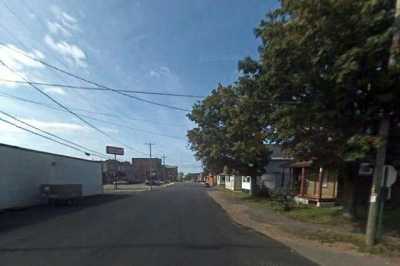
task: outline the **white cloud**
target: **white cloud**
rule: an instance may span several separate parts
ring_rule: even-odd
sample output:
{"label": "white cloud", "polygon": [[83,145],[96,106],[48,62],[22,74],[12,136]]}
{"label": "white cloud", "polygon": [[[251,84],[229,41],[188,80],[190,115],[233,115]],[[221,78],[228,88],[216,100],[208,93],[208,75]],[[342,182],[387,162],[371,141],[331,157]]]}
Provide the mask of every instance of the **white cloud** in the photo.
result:
{"label": "white cloud", "polygon": [[161,76],[160,73],[154,70],[150,70],[149,74],[152,78],[153,77],[159,78]]}
{"label": "white cloud", "polygon": [[71,23],[77,23],[77,19],[73,17],[67,13],[66,12],[62,12],[62,15],[64,19]]}
{"label": "white cloud", "polygon": [[87,129],[85,127],[78,124],[71,123],[55,122],[42,121],[34,119],[19,119],[21,120],[32,125],[37,127],[43,130],[56,131],[63,131],[61,132],[68,131],[82,131]]}
{"label": "white cloud", "polygon": [[60,95],[64,95],[66,94],[65,90],[59,87],[48,87],[44,88],[44,91],[48,93],[56,94]]}
{"label": "white cloud", "polygon": [[[81,125],[72,123],[54,122],[43,121],[34,119],[31,119],[17,118],[24,122],[41,129],[44,130],[51,132],[74,132],[87,130],[87,128],[82,126]],[[0,121],[0,131],[3,132],[24,132],[20,129],[14,126],[4,122]],[[22,127],[27,128],[31,130],[35,130],[33,129],[28,127],[22,123],[12,121]]]}
{"label": "white cloud", "polygon": [[50,9],[57,21],[58,22],[52,22],[57,24],[59,25],[52,25],[48,24],[50,31],[51,29],[50,27],[54,27],[54,26],[59,29],[60,31],[61,27],[66,30],[66,28],[70,29],[71,30],[79,30],[79,27],[77,23],[78,21],[76,18],[66,12],[62,10],[57,6],[53,5]]}
{"label": "white cloud", "polygon": [[164,66],[162,66],[155,69],[153,69],[149,71],[149,75],[152,77],[159,78],[163,77],[167,77],[167,78],[171,76],[171,71],[168,67]]}
{"label": "white cloud", "polygon": [[60,41],[58,42],[53,39],[50,35],[46,35],[44,39],[45,43],[52,49],[64,56],[65,59],[71,61],[71,60],[77,65],[82,67],[86,67],[87,66],[86,61],[86,54],[81,48],[74,44],[71,44],[65,41]]}
{"label": "white cloud", "polygon": [[[4,66],[0,66],[0,79],[12,80],[16,80],[21,81],[24,79],[29,79],[32,69],[43,68],[43,65],[28,57],[39,59],[43,59],[44,55],[38,50],[34,50],[31,53],[20,49],[13,45],[8,44],[6,45],[0,45],[0,60],[6,64],[11,70]],[[0,85],[11,86],[15,86],[14,83],[7,82],[0,80]]]}
{"label": "white cloud", "polygon": [[52,34],[56,34],[60,33],[67,37],[70,37],[72,35],[70,31],[65,27],[59,23],[51,21],[48,21],[47,24],[49,29]]}

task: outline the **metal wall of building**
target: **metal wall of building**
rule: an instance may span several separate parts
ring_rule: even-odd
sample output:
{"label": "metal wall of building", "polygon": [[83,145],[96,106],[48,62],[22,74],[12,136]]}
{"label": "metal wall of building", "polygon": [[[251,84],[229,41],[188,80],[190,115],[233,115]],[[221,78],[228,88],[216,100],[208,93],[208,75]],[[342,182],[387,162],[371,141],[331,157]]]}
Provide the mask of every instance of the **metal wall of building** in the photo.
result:
{"label": "metal wall of building", "polygon": [[82,184],[82,191],[84,196],[99,194],[103,192],[101,163],[97,161],[92,161],[25,149],[8,145],[0,144],[0,209],[20,207],[34,205],[40,203],[40,195],[39,190],[41,184]]}

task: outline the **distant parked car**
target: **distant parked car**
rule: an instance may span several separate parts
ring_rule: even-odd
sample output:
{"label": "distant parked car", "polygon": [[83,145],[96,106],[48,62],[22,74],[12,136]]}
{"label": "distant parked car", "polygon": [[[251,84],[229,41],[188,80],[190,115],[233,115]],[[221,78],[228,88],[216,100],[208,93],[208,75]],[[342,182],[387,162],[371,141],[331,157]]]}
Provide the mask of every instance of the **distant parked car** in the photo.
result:
{"label": "distant parked car", "polygon": [[145,184],[148,185],[158,186],[162,184],[161,183],[160,180],[146,180]]}

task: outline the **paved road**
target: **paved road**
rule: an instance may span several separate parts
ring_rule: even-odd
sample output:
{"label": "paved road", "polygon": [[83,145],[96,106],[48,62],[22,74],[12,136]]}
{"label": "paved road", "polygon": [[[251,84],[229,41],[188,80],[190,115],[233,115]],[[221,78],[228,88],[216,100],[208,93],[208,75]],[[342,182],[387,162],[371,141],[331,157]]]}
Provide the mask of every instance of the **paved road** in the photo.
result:
{"label": "paved road", "polygon": [[169,265],[173,266],[186,265],[247,265],[251,266],[284,265],[313,265],[311,262],[275,241],[233,223],[220,207],[207,195],[206,188],[193,184],[177,184],[162,190],[136,193],[100,196],[85,200],[81,207],[63,207],[59,208],[37,207],[24,210],[0,213],[0,265],[7,266],[30,265],[34,266],[91,265],[95,266],[110,265],[120,266],[131,265]]}

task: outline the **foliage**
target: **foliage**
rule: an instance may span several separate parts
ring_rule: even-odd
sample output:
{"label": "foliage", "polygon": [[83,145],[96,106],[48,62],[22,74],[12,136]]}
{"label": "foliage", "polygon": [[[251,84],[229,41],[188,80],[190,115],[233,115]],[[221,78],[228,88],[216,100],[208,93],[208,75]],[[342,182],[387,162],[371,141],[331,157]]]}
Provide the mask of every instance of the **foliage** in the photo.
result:
{"label": "foliage", "polygon": [[[381,142],[376,136],[377,126],[382,117],[389,117],[395,125],[400,117],[399,67],[388,68],[393,34],[394,10],[394,0],[281,0],[281,6],[268,14],[255,31],[262,42],[259,61],[247,58],[239,62],[240,77],[236,83],[226,87],[221,85],[212,91],[211,95],[196,105],[188,116],[198,126],[187,133],[192,149],[205,166],[213,171],[221,171],[225,165],[244,174],[260,174],[269,156],[265,143],[279,143],[298,159],[307,159],[318,158],[322,164],[339,164],[349,160],[358,160],[370,156]],[[399,51],[393,51],[395,60],[400,55]]]}
{"label": "foliage", "polygon": [[[344,161],[348,156],[347,152],[358,153],[357,158],[365,157],[375,146],[376,141],[366,141],[365,137],[376,133],[377,122],[384,116],[390,116],[394,120],[398,118],[400,113],[400,96],[397,84],[399,77],[398,72],[391,71],[387,68],[391,48],[394,1],[334,0],[323,1],[313,0],[299,0],[297,1],[281,1],[281,8],[271,12],[255,31],[263,42],[261,49],[261,63],[263,70],[262,81],[266,86],[262,88],[272,96],[271,103],[275,107],[271,122],[277,133],[277,141],[281,141],[297,158],[307,158],[316,157],[327,163]],[[286,101],[291,104],[281,104]]]}
{"label": "foliage", "polygon": [[247,97],[244,87],[248,88],[253,85],[249,77],[239,82],[233,86],[225,87],[220,85],[204,100],[200,103],[194,106],[193,110],[188,116],[192,121],[196,122],[198,126],[188,132],[188,136],[192,150],[194,150],[197,158],[200,159],[208,170],[213,173],[218,173],[222,172],[225,166],[238,174],[254,176],[262,173],[268,160],[269,151],[264,143],[265,138],[262,127],[261,118],[257,115],[259,111],[256,106],[252,103],[252,98]]}

